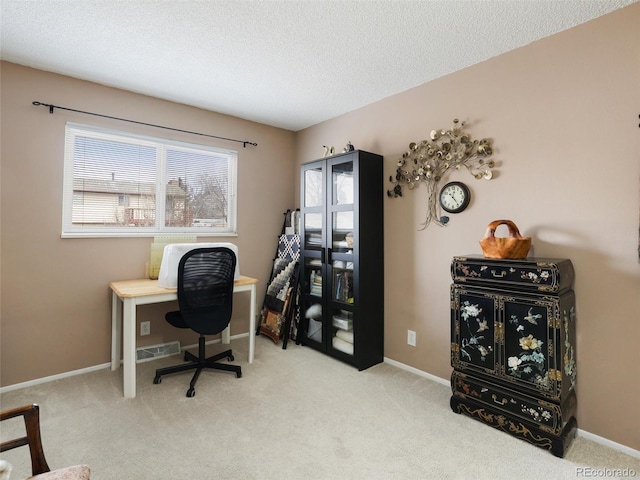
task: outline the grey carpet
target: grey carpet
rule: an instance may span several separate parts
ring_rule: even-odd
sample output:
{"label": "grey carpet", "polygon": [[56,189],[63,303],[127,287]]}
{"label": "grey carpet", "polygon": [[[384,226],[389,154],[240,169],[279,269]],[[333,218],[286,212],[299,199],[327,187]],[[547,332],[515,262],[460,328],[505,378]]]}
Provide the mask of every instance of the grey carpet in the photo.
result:
{"label": "grey carpet", "polygon": [[[190,373],[165,377],[159,385],[152,384],[155,368],[181,362],[180,355],[137,364],[137,399],[122,398],[122,371],[103,370],[4,393],[0,398],[3,409],[30,403],[40,403],[44,449],[51,468],[81,463],[90,464],[94,480],[153,479],[472,479],[511,480],[536,478],[564,479],[594,476],[616,478],[617,469],[629,469],[640,477],[640,460],[578,436],[564,459],[454,412],[449,409],[450,390],[444,385],[384,363],[362,372],[308,348],[291,344],[286,351],[261,336],[256,341],[256,359],[252,365],[246,364],[247,337],[232,341],[236,362],[243,367],[243,378],[224,372],[203,372],[193,398],[185,398]],[[15,466],[11,479],[27,477],[30,466],[25,447],[1,455]],[[3,422],[2,440],[20,429],[19,423]],[[220,345],[208,346],[211,352],[220,350]]]}

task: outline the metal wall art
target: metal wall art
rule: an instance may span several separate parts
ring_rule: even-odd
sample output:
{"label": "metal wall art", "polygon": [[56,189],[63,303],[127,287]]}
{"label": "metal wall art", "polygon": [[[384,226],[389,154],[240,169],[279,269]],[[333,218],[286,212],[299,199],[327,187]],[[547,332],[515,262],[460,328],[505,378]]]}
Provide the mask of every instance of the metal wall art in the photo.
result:
{"label": "metal wall art", "polygon": [[490,159],[493,150],[489,139],[473,140],[470,135],[464,132],[465,123],[454,118],[453,125],[448,129],[430,131],[430,139],[410,143],[409,148],[398,162],[395,178],[390,175],[389,180],[395,186],[386,192],[390,198],[402,196],[404,186],[412,190],[422,183],[426,184],[428,206],[425,222],[421,224],[421,231],[433,222],[444,227],[449,217],[438,217],[438,184],[448,171],[466,168],[474,178],[490,180],[493,176],[492,170],[495,166],[495,162]]}

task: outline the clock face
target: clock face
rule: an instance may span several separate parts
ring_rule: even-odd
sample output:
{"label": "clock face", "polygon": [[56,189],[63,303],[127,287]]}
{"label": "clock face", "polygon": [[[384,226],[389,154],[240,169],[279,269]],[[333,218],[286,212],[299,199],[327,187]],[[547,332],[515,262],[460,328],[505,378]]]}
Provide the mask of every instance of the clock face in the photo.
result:
{"label": "clock face", "polygon": [[468,206],[470,199],[470,192],[467,186],[461,182],[450,182],[443,187],[440,192],[439,199],[441,207],[446,211],[450,213],[460,213]]}

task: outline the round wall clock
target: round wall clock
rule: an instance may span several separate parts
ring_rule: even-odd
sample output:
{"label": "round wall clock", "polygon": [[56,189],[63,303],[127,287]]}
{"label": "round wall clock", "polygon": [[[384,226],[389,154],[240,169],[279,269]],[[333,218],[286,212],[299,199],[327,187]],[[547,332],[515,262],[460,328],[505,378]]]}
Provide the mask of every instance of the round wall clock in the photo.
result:
{"label": "round wall clock", "polygon": [[463,182],[450,182],[443,186],[440,192],[439,199],[440,204],[443,209],[444,210],[450,213],[459,213],[466,209],[470,201],[470,190]]}

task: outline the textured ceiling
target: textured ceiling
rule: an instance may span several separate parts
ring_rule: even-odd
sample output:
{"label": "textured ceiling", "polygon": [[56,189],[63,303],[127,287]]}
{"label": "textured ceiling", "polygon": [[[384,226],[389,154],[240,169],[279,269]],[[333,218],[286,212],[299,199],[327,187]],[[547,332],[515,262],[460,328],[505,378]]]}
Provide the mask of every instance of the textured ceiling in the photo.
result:
{"label": "textured ceiling", "polygon": [[[638,0],[381,0],[309,0],[305,1],[251,0],[1,0],[1,58],[8,61],[235,116],[295,131],[334,117],[569,28],[625,6]],[[40,101],[55,103],[55,91]],[[76,104],[64,106],[83,109],[81,98]]]}

